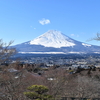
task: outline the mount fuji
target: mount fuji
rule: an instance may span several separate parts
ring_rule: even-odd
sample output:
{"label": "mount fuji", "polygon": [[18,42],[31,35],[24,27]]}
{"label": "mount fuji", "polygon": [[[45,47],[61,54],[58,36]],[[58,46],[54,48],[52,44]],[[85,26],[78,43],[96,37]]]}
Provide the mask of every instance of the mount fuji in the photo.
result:
{"label": "mount fuji", "polygon": [[65,35],[59,31],[53,30],[49,30],[49,31],[30,41],[19,44],[14,46],[20,54],[21,53],[26,53],[41,54],[60,54],[75,53],[99,53],[100,51],[100,46],[98,46],[92,45],[77,41]]}

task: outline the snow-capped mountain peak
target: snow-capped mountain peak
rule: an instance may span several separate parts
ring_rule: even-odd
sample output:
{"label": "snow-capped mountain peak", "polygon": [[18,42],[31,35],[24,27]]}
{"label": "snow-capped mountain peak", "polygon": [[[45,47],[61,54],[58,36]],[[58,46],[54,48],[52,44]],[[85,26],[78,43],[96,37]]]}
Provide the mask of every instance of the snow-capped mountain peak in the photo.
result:
{"label": "snow-capped mountain peak", "polygon": [[73,39],[63,34],[59,31],[53,30],[49,30],[51,31],[48,31],[40,36],[31,41],[28,41],[14,46],[19,53],[22,53],[27,54],[25,53],[34,54],[61,54],[76,53],[78,54],[83,53],[100,53],[100,46],[96,46],[81,42]]}
{"label": "snow-capped mountain peak", "polygon": [[52,47],[56,48],[67,47],[74,46],[75,44],[73,40],[63,34],[59,31],[54,30],[50,30],[48,31],[42,35],[41,35],[33,40],[31,42],[30,40],[30,45],[42,45],[46,47]]}

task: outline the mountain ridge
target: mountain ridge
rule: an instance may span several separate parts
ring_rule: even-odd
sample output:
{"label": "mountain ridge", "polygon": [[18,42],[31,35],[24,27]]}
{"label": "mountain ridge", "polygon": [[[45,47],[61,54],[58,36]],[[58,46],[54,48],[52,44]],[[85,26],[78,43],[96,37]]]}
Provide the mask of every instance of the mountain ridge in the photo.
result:
{"label": "mountain ridge", "polygon": [[58,53],[56,54],[61,53],[65,53],[63,54],[70,53],[87,53],[100,52],[100,46],[91,45],[86,43],[75,40],[63,34],[59,31],[54,30],[50,30],[48,31],[34,39],[30,41],[25,42],[14,46],[17,50],[18,52],[23,53],[51,53],[49,52]]}

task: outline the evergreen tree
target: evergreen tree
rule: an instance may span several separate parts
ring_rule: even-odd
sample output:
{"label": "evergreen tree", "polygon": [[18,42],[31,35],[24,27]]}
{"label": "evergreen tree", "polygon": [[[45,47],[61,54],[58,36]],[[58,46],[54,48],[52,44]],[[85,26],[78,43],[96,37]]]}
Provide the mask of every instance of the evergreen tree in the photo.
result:
{"label": "evergreen tree", "polygon": [[49,89],[45,86],[41,85],[34,85],[30,86],[26,89],[30,91],[28,92],[24,92],[24,95],[33,100],[53,100],[53,99],[51,95],[47,94],[48,90]]}

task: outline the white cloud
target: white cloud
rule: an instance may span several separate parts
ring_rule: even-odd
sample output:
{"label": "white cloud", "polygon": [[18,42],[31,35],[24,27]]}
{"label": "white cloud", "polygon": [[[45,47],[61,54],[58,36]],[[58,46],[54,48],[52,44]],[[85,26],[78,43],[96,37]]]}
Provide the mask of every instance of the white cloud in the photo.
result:
{"label": "white cloud", "polygon": [[79,37],[79,35],[71,34],[72,37]]}
{"label": "white cloud", "polygon": [[33,26],[29,26],[34,29],[37,29],[35,27],[33,28]]}
{"label": "white cloud", "polygon": [[71,36],[76,36],[73,34],[71,34]]}
{"label": "white cloud", "polygon": [[43,18],[42,20],[39,20],[39,23],[43,25],[51,23],[50,22],[50,20],[48,19]]}

